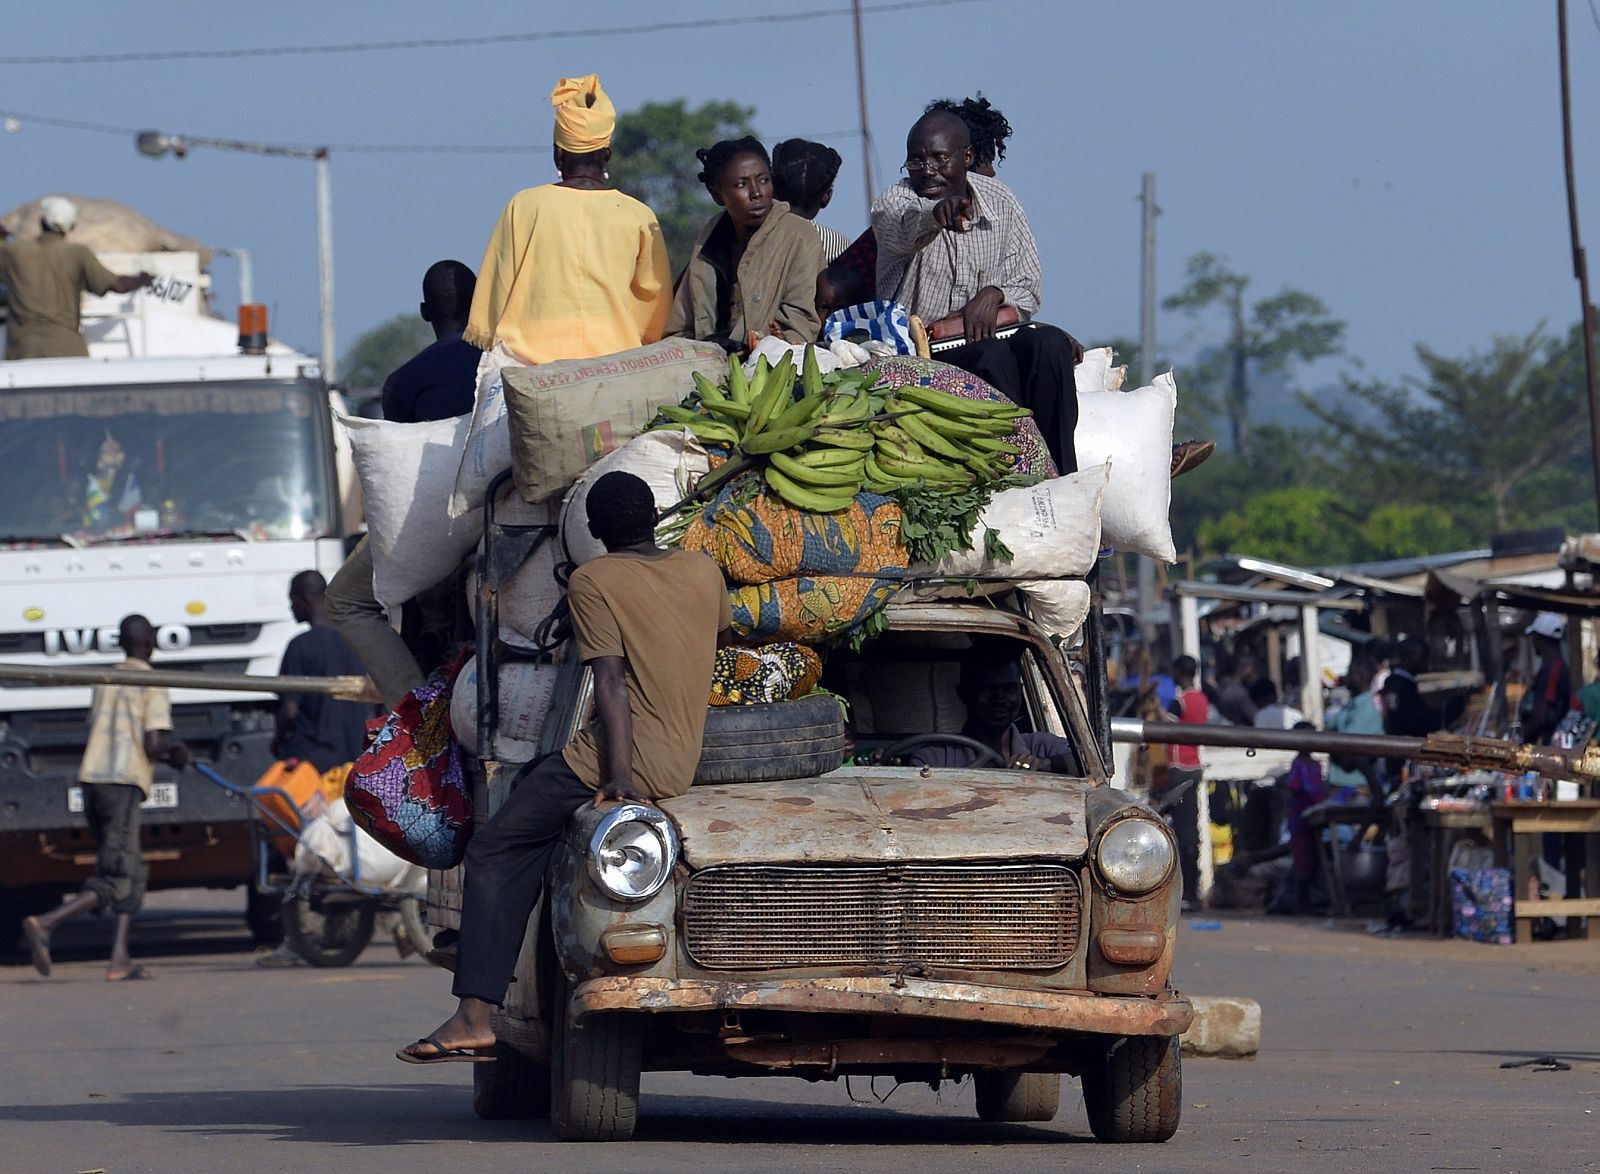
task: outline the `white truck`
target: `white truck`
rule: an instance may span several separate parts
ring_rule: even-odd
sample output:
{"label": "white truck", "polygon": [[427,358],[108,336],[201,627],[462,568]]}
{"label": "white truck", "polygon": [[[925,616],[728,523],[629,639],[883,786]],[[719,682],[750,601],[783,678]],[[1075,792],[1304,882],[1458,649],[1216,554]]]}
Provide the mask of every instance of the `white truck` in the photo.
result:
{"label": "white truck", "polygon": [[[330,409],[343,409],[313,359],[277,343],[242,354],[236,327],[209,314],[206,275],[195,253],[101,254],[113,272],[156,274],[151,289],[85,300],[84,329],[91,357],[0,362],[0,661],[88,667],[118,662],[117,629],[122,616],[141,612],[157,627],[159,666],[218,672],[276,673],[287,642],[299,630],[288,609],[288,580],[306,568],[331,576],[343,559],[350,509],[339,488],[353,483],[347,455],[339,452]],[[89,875],[94,856],[74,778],[85,740],[89,690],[0,683],[0,952],[12,947],[21,917],[53,903]],[[146,807],[144,841],[152,887],[241,885],[251,880],[245,812],[240,803],[192,774],[181,782],[163,766]],[[271,761],[274,697],[182,689],[172,694],[176,734],[229,778],[252,783]],[[252,907],[252,927],[265,932],[270,910]]]}

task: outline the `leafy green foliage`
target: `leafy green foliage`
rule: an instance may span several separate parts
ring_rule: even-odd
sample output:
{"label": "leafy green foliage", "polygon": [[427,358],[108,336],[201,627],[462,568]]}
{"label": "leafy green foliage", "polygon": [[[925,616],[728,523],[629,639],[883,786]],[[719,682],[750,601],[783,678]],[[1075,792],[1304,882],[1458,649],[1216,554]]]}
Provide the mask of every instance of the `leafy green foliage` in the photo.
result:
{"label": "leafy green foliage", "polygon": [[[1035,484],[1040,478],[1013,474],[998,480],[953,491],[936,493],[902,489],[896,498],[902,509],[901,536],[913,564],[933,563],[953,552],[972,550],[971,536],[977,527],[979,514],[996,491]],[[986,552],[1002,548],[1008,560],[1011,554],[995,531],[985,530]]]}
{"label": "leafy green foliage", "polygon": [[617,188],[647,204],[655,213],[664,233],[674,273],[686,265],[697,230],[717,208],[696,177],[701,168],[694,152],[724,139],[733,139],[755,133],[752,122],[756,109],[730,101],[708,101],[691,110],[683,98],[667,102],[651,102],[618,117],[609,170]]}
{"label": "leafy green foliage", "polygon": [[1243,452],[1250,430],[1251,377],[1292,375],[1298,366],[1341,353],[1346,324],[1331,317],[1325,304],[1313,295],[1290,287],[1247,307],[1244,296],[1251,279],[1228,269],[1226,258],[1204,251],[1188,259],[1186,284],[1179,292],[1163,300],[1163,308],[1185,312],[1198,324],[1219,309],[1226,315],[1227,334],[1184,371],[1183,388],[1190,402],[1190,417],[1181,422],[1194,428],[1193,409],[1208,415],[1221,415],[1227,420],[1232,452]]}
{"label": "leafy green foliage", "polygon": [[353,390],[378,390],[394,370],[434,341],[432,328],[413,312],[395,316],[359,336],[340,362],[340,382]]}

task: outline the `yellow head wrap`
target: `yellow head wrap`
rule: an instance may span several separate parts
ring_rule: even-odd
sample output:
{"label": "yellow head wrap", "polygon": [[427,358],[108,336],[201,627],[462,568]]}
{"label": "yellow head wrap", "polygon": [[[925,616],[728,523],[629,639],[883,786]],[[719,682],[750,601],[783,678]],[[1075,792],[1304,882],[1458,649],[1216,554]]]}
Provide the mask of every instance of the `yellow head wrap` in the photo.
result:
{"label": "yellow head wrap", "polygon": [[592,74],[578,78],[563,78],[552,91],[551,104],[555,109],[554,143],[558,148],[576,154],[585,154],[609,146],[615,125],[616,115],[612,102],[602,89],[597,75]]}

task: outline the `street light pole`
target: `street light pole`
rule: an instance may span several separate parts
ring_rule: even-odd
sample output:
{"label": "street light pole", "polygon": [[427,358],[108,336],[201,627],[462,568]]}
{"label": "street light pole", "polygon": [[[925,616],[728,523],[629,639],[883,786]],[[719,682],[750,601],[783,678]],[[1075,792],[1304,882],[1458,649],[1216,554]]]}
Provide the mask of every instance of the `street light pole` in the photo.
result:
{"label": "street light pole", "polygon": [[324,381],[331,386],[336,380],[332,228],[331,211],[331,185],[329,171],[329,152],[324,148],[316,151],[316,175],[319,299],[321,363]]}
{"label": "street light pole", "polygon": [[313,160],[316,165],[317,232],[318,250],[318,292],[320,327],[320,356],[323,378],[330,385],[336,378],[336,339],[334,327],[333,256],[329,152],[327,148],[303,148],[206,137],[170,135],[155,131],[143,131],[136,136],[136,146],[139,152],[151,158],[160,158],[170,153],[183,159],[190,148],[197,146],[254,154]]}

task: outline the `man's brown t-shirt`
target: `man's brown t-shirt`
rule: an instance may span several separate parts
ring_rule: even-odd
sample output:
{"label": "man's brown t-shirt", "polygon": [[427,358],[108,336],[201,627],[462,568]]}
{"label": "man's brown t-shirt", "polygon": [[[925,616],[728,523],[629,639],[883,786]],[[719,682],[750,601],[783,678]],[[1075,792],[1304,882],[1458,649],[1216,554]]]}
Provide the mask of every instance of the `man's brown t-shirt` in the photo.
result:
{"label": "man's brown t-shirt", "polygon": [[[616,552],[591,561],[574,573],[567,589],[578,653],[585,662],[608,656],[623,656],[633,728],[633,785],[644,795],[657,799],[683,794],[689,788],[699,761],[719,631],[731,625],[731,606],[720,568],[698,552],[676,551],[658,557]],[[601,783],[600,734],[597,718],[566,747],[563,757],[579,779],[592,788]]]}
{"label": "man's brown t-shirt", "polygon": [[87,356],[87,346],[79,333],[81,293],[105,294],[117,279],[86,246],[68,241],[55,233],[46,233],[37,240],[12,241],[0,247],[0,283],[6,286],[10,314],[7,329],[6,359]]}

